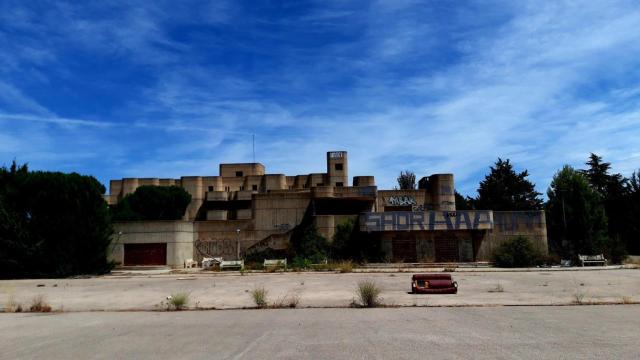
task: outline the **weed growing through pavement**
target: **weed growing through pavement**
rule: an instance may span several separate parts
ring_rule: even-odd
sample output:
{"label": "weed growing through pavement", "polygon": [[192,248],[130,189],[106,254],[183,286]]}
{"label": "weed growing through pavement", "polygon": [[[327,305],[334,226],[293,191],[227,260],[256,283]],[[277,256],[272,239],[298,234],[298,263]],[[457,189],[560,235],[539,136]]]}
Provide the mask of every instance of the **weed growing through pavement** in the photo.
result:
{"label": "weed growing through pavement", "polygon": [[355,291],[361,307],[377,307],[382,305],[382,300],[380,297],[381,290],[374,281],[365,280],[358,283]]}
{"label": "weed growing through pavement", "polygon": [[251,295],[253,300],[257,307],[262,308],[266,307],[267,305],[267,299],[268,291],[263,287],[256,287],[251,291]]}
{"label": "weed growing through pavement", "polygon": [[175,293],[167,297],[168,305],[167,310],[174,310],[179,311],[184,309],[188,306],[190,295],[184,292]]}
{"label": "weed growing through pavement", "polygon": [[46,302],[44,295],[37,295],[32,299],[31,304],[29,310],[32,312],[50,312],[52,311],[52,307]]}

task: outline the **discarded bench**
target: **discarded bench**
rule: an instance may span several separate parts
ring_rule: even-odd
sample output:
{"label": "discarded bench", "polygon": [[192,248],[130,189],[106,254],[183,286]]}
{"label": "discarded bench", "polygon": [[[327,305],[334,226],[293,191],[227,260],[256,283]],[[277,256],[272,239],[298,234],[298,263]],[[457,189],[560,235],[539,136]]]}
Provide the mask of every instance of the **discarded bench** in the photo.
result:
{"label": "discarded bench", "polygon": [[220,264],[220,269],[221,271],[227,269],[235,269],[240,270],[244,269],[244,260],[233,260],[229,261],[221,261]]}
{"label": "discarded bench", "polygon": [[603,254],[600,254],[596,255],[578,255],[578,257],[581,263],[582,268],[583,267],[587,264],[602,264],[602,266],[606,266],[607,262],[607,259],[605,259]]}
{"label": "discarded bench", "polygon": [[286,258],[284,259],[265,259],[263,265],[264,268],[282,268],[286,269],[287,267],[287,260]]}

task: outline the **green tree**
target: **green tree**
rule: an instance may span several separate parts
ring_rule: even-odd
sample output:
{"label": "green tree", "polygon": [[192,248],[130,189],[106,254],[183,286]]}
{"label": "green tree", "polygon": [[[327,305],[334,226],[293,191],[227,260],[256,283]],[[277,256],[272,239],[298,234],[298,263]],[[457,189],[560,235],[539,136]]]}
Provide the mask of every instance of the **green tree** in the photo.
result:
{"label": "green tree", "polygon": [[627,184],[627,192],[629,207],[629,216],[632,220],[628,224],[627,250],[632,254],[640,254],[640,221],[637,219],[640,219],[640,170],[633,173]]}
{"label": "green tree", "polygon": [[328,258],[329,252],[329,245],[327,239],[318,233],[317,228],[312,224],[306,226],[298,231],[294,231],[290,242],[292,253],[291,257],[295,257],[303,259],[307,259],[314,263],[318,263]]}
{"label": "green tree", "polygon": [[337,225],[336,228],[331,246],[331,257],[334,259],[354,259],[355,231],[355,222],[350,219]]}
{"label": "green tree", "polygon": [[191,201],[191,195],[181,187],[177,186],[155,186],[145,185],[137,188],[135,192],[124,197],[113,209],[113,217],[115,221],[157,220],[178,220],[182,218],[188,205]]}
{"label": "green tree", "polygon": [[480,184],[478,190],[478,195],[472,202],[475,209],[485,209],[497,211],[519,211],[540,210],[542,207],[542,201],[539,197],[541,194],[535,191],[535,185],[526,178],[530,175],[526,170],[516,174],[510,161],[498,158],[494,166],[490,167],[490,172]]}
{"label": "green tree", "polygon": [[416,188],[416,178],[415,173],[409,170],[404,170],[406,171],[401,171],[401,172],[397,179],[398,185],[401,190],[412,190]]}
{"label": "green tree", "polygon": [[455,192],[455,197],[456,209],[459,210],[472,210],[473,208],[473,199],[469,198],[470,197],[465,197],[461,194],[456,191]]}
{"label": "green tree", "polygon": [[548,230],[550,246],[555,253],[565,258],[575,258],[579,254],[609,253],[606,248],[607,242],[607,219],[600,195],[590,187],[586,177],[581,173],[566,164],[561,171],[555,174],[547,193],[549,199],[546,205]]}
{"label": "green tree", "polygon": [[629,180],[625,178],[620,174],[610,174],[611,164],[603,161],[601,157],[591,152],[589,159],[586,163],[588,168],[580,171],[587,179],[592,189],[598,193],[608,219],[608,234],[609,240],[606,246],[613,261],[618,263],[626,255],[627,245],[634,237],[632,228],[637,218],[634,219],[632,209],[633,205],[630,198],[630,189],[627,184]]}
{"label": "green tree", "polygon": [[66,174],[55,172],[29,172],[26,166],[19,167],[14,163],[10,169],[2,168],[0,174],[0,276],[7,278],[52,276],[59,277],[79,274],[102,273],[110,270],[112,264],[107,261],[107,251],[111,240],[112,230],[108,207],[102,195],[106,190],[95,178],[74,173]]}

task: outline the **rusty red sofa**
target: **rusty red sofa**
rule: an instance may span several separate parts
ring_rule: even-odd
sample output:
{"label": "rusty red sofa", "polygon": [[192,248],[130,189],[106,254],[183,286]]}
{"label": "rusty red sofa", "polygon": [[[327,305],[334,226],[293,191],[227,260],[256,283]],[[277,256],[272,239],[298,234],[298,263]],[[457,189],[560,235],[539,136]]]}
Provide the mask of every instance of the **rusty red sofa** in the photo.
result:
{"label": "rusty red sofa", "polygon": [[456,294],[458,287],[457,283],[452,278],[451,274],[414,274],[412,277],[412,293],[417,294]]}

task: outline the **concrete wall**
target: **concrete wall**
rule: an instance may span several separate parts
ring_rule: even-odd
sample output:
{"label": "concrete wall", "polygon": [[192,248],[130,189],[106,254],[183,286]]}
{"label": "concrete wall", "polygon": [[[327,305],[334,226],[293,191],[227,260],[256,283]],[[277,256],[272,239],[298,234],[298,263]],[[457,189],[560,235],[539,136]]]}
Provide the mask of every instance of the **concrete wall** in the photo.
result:
{"label": "concrete wall", "polygon": [[167,243],[167,265],[174,267],[182,267],[185,260],[194,257],[193,250],[193,243],[195,235],[193,222],[184,221],[141,221],[137,222],[122,222],[114,224],[114,235],[112,241],[112,251],[109,258],[123,265],[124,259],[124,244],[157,243]]}
{"label": "concrete wall", "polygon": [[504,241],[520,236],[524,236],[533,242],[535,248],[543,254],[548,254],[548,249],[546,219],[544,211],[522,211],[518,212],[494,212],[494,229],[488,233],[478,250],[478,257],[484,259],[489,260],[494,252],[500,245]]}
{"label": "concrete wall", "polygon": [[265,175],[265,168],[263,164],[257,163],[237,163],[235,164],[220,164],[219,168],[219,172],[220,176],[225,177],[236,177],[236,172],[240,171],[244,174],[241,176],[254,175]]}

